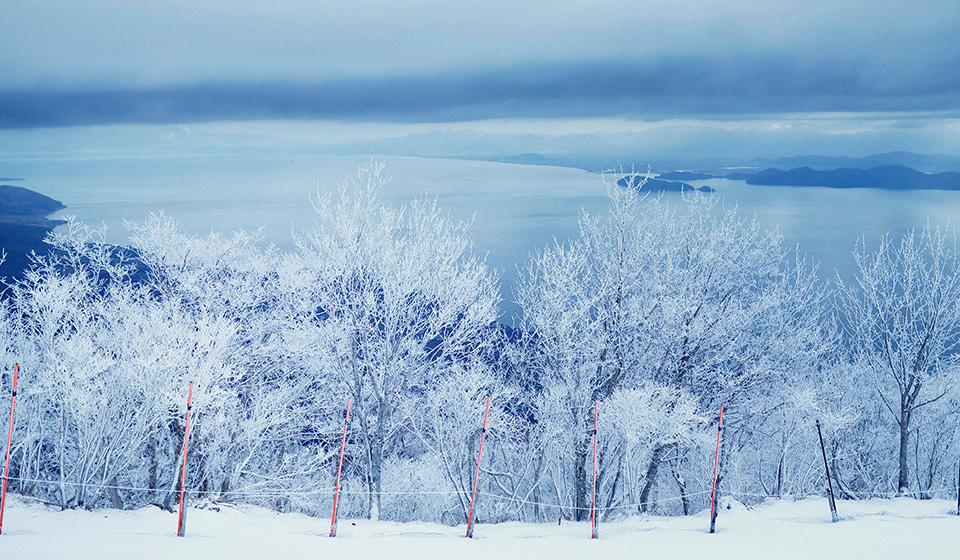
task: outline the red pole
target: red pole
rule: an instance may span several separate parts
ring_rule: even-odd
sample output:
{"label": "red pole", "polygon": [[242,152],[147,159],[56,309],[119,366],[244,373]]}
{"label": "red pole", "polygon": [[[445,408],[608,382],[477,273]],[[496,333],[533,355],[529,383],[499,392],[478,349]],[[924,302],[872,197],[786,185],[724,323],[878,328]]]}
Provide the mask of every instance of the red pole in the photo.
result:
{"label": "red pole", "polygon": [[333,506],[333,511],[331,523],[330,537],[336,537],[336,519],[339,488],[345,445],[349,416],[351,404],[351,399],[348,397],[345,422],[342,439],[341,450],[338,467],[335,490],[335,494]]}
{"label": "red pole", "polygon": [[189,435],[192,392],[193,381],[189,382],[184,442],[183,449],[183,458],[181,474],[180,502],[179,506],[178,523],[178,537],[185,537],[184,495],[185,481],[187,462],[187,456]]}
{"label": "red pole", "polygon": [[591,519],[592,528],[591,539],[597,539],[598,535],[596,513],[596,483],[597,461],[597,453],[598,403],[595,401],[595,424],[593,434],[593,487],[592,496]]}
{"label": "red pole", "polygon": [[2,524],[9,470],[10,457],[11,451],[13,422],[14,418],[15,402],[17,391],[17,385],[19,365],[15,363],[12,389],[11,408],[8,429],[8,440],[6,450],[6,455],[2,489],[2,498],[0,498],[0,534],[2,534]]}
{"label": "red pole", "polygon": [[716,487],[718,467],[720,442],[722,423],[723,405],[720,406],[720,415],[718,425],[718,431],[715,464],[713,478],[711,502],[711,512],[710,533],[715,533],[715,528],[716,512],[715,507]]}
{"label": "red pole", "polygon": [[480,462],[482,455],[483,444],[486,430],[487,419],[490,403],[490,396],[488,395],[481,434],[476,472],[471,501],[470,510],[468,517],[468,524],[466,536],[468,538],[472,538],[473,534],[473,524],[472,526],[474,506],[480,466]]}

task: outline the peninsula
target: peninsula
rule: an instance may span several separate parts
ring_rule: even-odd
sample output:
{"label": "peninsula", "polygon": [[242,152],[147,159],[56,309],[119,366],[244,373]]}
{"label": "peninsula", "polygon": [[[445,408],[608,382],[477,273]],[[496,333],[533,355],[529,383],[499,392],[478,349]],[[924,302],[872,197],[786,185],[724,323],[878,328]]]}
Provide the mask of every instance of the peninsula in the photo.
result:
{"label": "peninsula", "polygon": [[836,188],[868,188],[894,190],[917,190],[921,189],[960,190],[960,173],[950,172],[931,174],[921,172],[911,168],[899,165],[888,165],[865,169],[854,169],[848,168],[822,171],[806,167],[795,168],[785,171],[773,168],[767,169],[748,176],[745,181],[749,184],[779,186],[818,186]]}
{"label": "peninsula", "polygon": [[9,185],[0,185],[0,250],[7,255],[0,265],[0,279],[4,278],[8,279],[18,277],[29,264],[31,251],[41,252],[44,248],[43,240],[49,231],[65,222],[58,220],[53,220],[46,218],[50,214],[66,207],[61,202],[25,188]]}

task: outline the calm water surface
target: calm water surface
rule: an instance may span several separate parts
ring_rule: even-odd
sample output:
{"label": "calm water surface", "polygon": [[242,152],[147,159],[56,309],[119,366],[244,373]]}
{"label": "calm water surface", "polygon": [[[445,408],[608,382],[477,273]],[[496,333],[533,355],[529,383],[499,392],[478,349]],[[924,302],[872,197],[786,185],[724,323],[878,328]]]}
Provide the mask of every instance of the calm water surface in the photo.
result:
{"label": "calm water surface", "polygon": [[[292,248],[291,231],[308,228],[314,221],[309,196],[318,189],[332,189],[370,159],[362,156],[274,155],[253,156],[76,157],[72,158],[0,159],[0,177],[24,177],[16,184],[58,199],[68,207],[61,215],[73,215],[90,225],[106,223],[111,240],[122,243],[126,237],[123,220],[142,221],[150,212],[162,210],[179,220],[184,231],[200,234],[225,230],[262,228],[264,241],[285,249]],[[382,192],[386,203],[401,204],[419,196],[435,197],[455,218],[472,220],[475,249],[488,254],[488,263],[503,271],[504,299],[509,300],[516,281],[516,269],[533,249],[577,235],[580,207],[597,214],[606,208],[605,188],[599,175],[573,169],[456,160],[386,157],[387,171],[395,177]],[[851,253],[858,238],[863,237],[871,248],[884,232],[902,233],[930,222],[941,226],[960,214],[960,193],[941,191],[892,192],[868,189],[751,186],[742,181],[712,180],[693,183],[713,186],[726,205],[736,205],[741,213],[756,214],[765,228],[778,228],[785,242],[820,261],[823,276],[848,275],[853,267]],[[508,317],[516,313],[516,307],[509,303],[504,306]]]}

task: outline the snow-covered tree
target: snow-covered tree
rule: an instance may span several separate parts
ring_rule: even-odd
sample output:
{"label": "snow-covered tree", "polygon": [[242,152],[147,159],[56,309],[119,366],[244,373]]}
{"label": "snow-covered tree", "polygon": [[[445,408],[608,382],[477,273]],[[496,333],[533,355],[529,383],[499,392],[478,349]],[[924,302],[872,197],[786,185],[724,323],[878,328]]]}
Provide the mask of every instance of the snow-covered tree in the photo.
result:
{"label": "snow-covered tree", "polygon": [[317,226],[295,236],[295,251],[261,247],[258,233],[187,235],[163,213],[129,226],[130,240],[123,248],[106,242],[104,232],[73,222],[49,237],[52,250],[0,293],[0,388],[8,390],[11,363],[22,364],[11,472],[15,490],[66,507],[174,505],[180,472],[187,382],[195,381],[187,491],[217,500],[244,501],[328,516],[347,398],[352,398],[340,504],[345,514],[463,523],[469,505],[486,396],[493,396],[478,489],[478,520],[590,518],[594,403],[599,402],[597,502],[603,517],[638,512],[687,512],[707,505],[718,407],[725,404],[721,476],[724,488],[774,496],[819,492],[826,482],[814,422],[820,419],[835,490],[845,497],[873,495],[894,487],[927,496],[954,484],[959,394],[953,386],[960,363],[960,286],[955,236],[929,227],[898,242],[886,236],[875,253],[857,248],[859,273],[853,285],[840,282],[834,310],[816,270],[783,246],[780,237],[711,196],[687,192],[678,199],[640,195],[636,190],[611,186],[609,213],[581,216],[579,237],[555,242],[529,258],[515,294],[524,316],[514,329],[498,324],[498,277],[472,249],[468,224],[452,220],[429,199],[391,208],[379,200],[389,178],[373,163],[332,192],[317,192]]}
{"label": "snow-covered tree", "polygon": [[[24,366],[22,407],[28,422],[21,434],[18,468],[21,477],[55,481],[58,487],[37,489],[41,495],[55,495],[60,506],[91,506],[136,463],[141,445],[145,442],[155,408],[149,405],[156,400],[151,382],[124,369],[122,347],[137,348],[135,336],[120,336],[124,325],[137,321],[128,315],[130,304],[144,293],[128,282],[132,268],[122,255],[103,242],[103,233],[70,221],[67,232],[51,235],[52,253],[42,258],[11,290],[11,307],[17,330],[16,352]],[[124,504],[115,491],[109,493],[115,508]]]}
{"label": "snow-covered tree", "polygon": [[898,242],[887,235],[882,238],[876,252],[869,252],[861,240],[854,255],[858,269],[855,282],[849,285],[838,278],[841,311],[846,335],[855,348],[855,355],[867,364],[875,385],[876,394],[897,425],[898,466],[897,491],[904,492],[910,487],[909,466],[910,442],[915,416],[919,410],[947,396],[947,387],[935,381],[946,374],[954,375],[960,363],[960,263],[955,233],[928,226],[919,233],[909,232]]}
{"label": "snow-covered tree", "polygon": [[[697,399],[699,415],[714,415],[720,403],[728,406],[727,426],[741,426],[750,415],[771,406],[766,397],[776,398],[776,382],[806,373],[824,347],[820,329],[824,291],[812,268],[790,261],[777,233],[764,233],[757,222],[739,217],[735,210],[720,208],[718,199],[692,193],[675,206],[662,198],[644,198],[633,189],[610,188],[611,208],[607,218],[582,217],[580,238],[549,247],[532,259],[516,295],[524,311],[524,328],[534,337],[536,350],[530,353],[530,366],[539,372],[541,380],[555,407],[563,406],[561,425],[572,427],[574,497],[579,519],[589,507],[586,482],[593,402],[613,397],[619,391],[645,388]],[[660,438],[651,447],[639,501],[645,505],[663,454],[678,442]]]}
{"label": "snow-covered tree", "polygon": [[467,224],[452,221],[431,201],[418,201],[400,208],[385,207],[378,197],[388,179],[379,163],[362,167],[356,177],[342,183],[337,193],[319,193],[315,205],[318,220],[314,228],[297,237],[298,251],[286,257],[279,270],[281,291],[287,299],[292,334],[304,344],[304,353],[317,363],[325,391],[354,398],[366,487],[369,494],[368,513],[373,519],[380,515],[384,459],[405,445],[405,417],[398,412],[401,401],[424,398],[451,369],[482,362],[495,341],[499,297],[496,279],[480,257],[473,253]]}
{"label": "snow-covered tree", "polygon": [[[129,224],[131,248],[137,258],[142,282],[148,287],[154,302],[170,310],[174,329],[185,328],[173,344],[156,343],[156,347],[179,349],[186,379],[196,380],[195,420],[192,441],[192,486],[211,497],[267,502],[276,507],[315,508],[316,490],[329,484],[323,466],[331,462],[333,450],[317,444],[338,430],[341,402],[317,397],[317,381],[296,366],[289,348],[289,324],[278,282],[278,256],[274,248],[260,249],[259,234],[237,231],[230,235],[214,233],[202,238],[180,233],[175,221],[163,214],[151,215],[143,225]],[[177,457],[183,430],[181,414],[170,418],[158,434],[175,434]]]}
{"label": "snow-covered tree", "polygon": [[[151,502],[170,508],[182,451],[187,381],[194,381],[194,426],[189,478],[190,488],[223,499],[281,488],[292,473],[285,467],[296,463],[302,471],[304,457],[324,458],[297,444],[313,417],[304,411],[304,384],[295,378],[284,379],[276,347],[274,306],[276,269],[270,253],[256,248],[256,237],[240,233],[231,238],[216,234],[204,239],[183,235],[169,218],[155,214],[142,226],[132,225],[131,245],[124,249],[104,242],[103,233],[72,221],[65,232],[50,236],[52,251],[11,288],[10,309],[17,327],[15,351],[25,365],[23,406],[31,423],[21,433],[19,470],[33,479],[58,481],[56,500],[64,507],[93,505],[107,496],[115,507]],[[145,489],[122,494],[116,487]],[[37,487],[38,494],[47,495],[53,490]],[[295,481],[301,490],[307,478]]]}

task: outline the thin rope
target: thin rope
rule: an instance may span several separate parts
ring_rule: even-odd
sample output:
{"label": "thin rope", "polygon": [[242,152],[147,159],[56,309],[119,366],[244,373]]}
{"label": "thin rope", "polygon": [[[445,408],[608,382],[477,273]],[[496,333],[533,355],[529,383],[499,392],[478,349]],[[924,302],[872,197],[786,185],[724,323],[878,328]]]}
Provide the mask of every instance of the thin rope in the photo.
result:
{"label": "thin rope", "polygon": [[[313,490],[268,490],[257,492],[243,489],[248,487],[225,492],[219,491],[189,490],[188,494],[202,496],[226,496],[251,499],[256,498],[279,498],[306,497],[333,494],[335,488],[324,488]],[[7,481],[12,482],[30,483],[134,492],[171,493],[177,490],[168,488],[149,488],[117,485],[60,481],[14,477],[6,477]],[[478,491],[480,496],[518,504],[577,511],[590,511],[590,507],[569,506],[551,502],[544,502]],[[707,490],[670,498],[653,499],[642,502],[596,507],[595,509],[603,512],[637,508],[644,505],[672,503],[710,494]],[[871,493],[844,491],[848,494],[857,495],[866,498],[884,498],[922,494],[956,493],[960,488],[954,486],[930,490],[900,493],[896,492],[877,492]],[[461,494],[457,490],[443,491],[387,490],[378,492],[384,496],[452,496]],[[733,491],[723,491],[727,495],[737,497],[764,498],[776,497],[769,494],[764,494]],[[341,489],[341,493],[359,496],[378,494],[368,490],[349,490]],[[819,495],[808,493],[801,496]]]}
{"label": "thin rope", "polygon": [[[479,494],[489,497],[527,505],[532,505],[577,511],[589,511],[591,507],[564,506],[554,503],[549,503],[510,497],[482,492]],[[649,500],[645,502],[624,504],[613,506],[599,506],[595,508],[596,510],[607,511],[612,511],[637,508],[645,504],[661,504],[680,501],[685,499],[682,495],[674,498],[669,498]],[[710,494],[705,491],[685,495],[687,499],[698,496]]]}
{"label": "thin rope", "polygon": [[[862,492],[843,490],[843,494],[858,495],[863,498],[887,498],[901,496],[907,496],[919,494],[934,494],[947,492],[956,493],[960,488],[956,486],[937,489],[900,492]],[[765,498],[778,497],[770,494],[763,494],[732,491],[724,491],[725,494],[734,496],[753,497]],[[804,496],[819,495],[818,493],[808,492],[799,495]]]}
{"label": "thin rope", "polygon": [[[119,490],[135,492],[152,492],[163,493],[176,492],[177,490],[169,488],[153,488],[77,482],[73,481],[59,481],[13,477],[8,477],[7,480],[28,483],[47,484],[55,486],[65,486],[111,490]],[[242,488],[225,492],[217,490],[191,490],[187,493],[202,495],[225,495],[262,497],[294,495],[310,495],[332,493],[334,489],[302,490],[280,490],[269,493],[253,493]]]}

